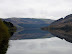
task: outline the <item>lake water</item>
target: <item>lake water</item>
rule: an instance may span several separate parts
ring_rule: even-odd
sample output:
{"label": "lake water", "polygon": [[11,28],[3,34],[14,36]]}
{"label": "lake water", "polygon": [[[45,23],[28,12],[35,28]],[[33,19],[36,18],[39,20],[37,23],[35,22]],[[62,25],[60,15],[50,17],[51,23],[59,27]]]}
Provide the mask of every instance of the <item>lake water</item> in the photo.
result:
{"label": "lake water", "polygon": [[9,44],[10,44],[9,48],[8,49],[7,54],[72,54],[72,43],[70,43],[64,40],[62,40],[56,37],[51,38],[41,39],[37,39],[23,40],[10,40]]}
{"label": "lake water", "polygon": [[[66,41],[66,40],[58,38],[59,37],[54,36],[50,33],[47,31],[42,31],[39,29],[35,29],[33,30],[22,30],[18,32],[17,32],[13,35],[15,35],[15,37],[13,36],[9,42],[9,46],[8,50],[6,54],[72,54],[72,43]],[[18,36],[18,37],[17,38],[17,36]]]}

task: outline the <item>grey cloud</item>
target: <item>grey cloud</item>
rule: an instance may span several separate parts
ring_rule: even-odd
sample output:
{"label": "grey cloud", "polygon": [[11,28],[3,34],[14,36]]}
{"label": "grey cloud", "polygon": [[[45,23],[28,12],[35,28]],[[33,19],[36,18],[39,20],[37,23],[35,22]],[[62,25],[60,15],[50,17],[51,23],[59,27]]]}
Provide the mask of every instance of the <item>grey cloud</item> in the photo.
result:
{"label": "grey cloud", "polygon": [[[40,18],[38,17],[44,18],[48,18],[52,16],[55,17],[50,19],[57,19],[64,16],[68,14],[71,14],[72,13],[71,9],[72,11],[72,1],[71,3],[72,0],[0,0],[0,17],[15,17],[13,16],[20,17],[30,17],[37,18],[35,17]],[[69,9],[70,9],[70,10],[69,11]],[[67,12],[67,10],[68,10],[68,11]]]}

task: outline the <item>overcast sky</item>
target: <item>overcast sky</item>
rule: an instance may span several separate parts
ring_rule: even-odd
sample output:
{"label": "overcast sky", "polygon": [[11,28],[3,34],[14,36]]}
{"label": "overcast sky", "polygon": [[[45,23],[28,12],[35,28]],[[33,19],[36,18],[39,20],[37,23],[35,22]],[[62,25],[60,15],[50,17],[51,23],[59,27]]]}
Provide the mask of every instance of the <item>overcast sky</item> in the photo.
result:
{"label": "overcast sky", "polygon": [[54,19],[58,19],[65,16],[69,14],[72,14],[72,0],[0,0],[0,18],[13,17],[24,17],[37,18],[41,18]]}

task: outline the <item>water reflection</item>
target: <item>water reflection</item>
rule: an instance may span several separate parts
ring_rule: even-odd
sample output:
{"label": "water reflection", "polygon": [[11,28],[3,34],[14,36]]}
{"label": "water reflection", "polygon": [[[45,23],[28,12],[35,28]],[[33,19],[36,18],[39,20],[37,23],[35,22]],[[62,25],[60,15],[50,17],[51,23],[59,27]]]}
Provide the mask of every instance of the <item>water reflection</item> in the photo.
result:
{"label": "water reflection", "polygon": [[34,28],[32,29],[23,29],[25,30],[21,29],[23,30],[18,30],[11,38],[11,40],[17,40],[20,39],[18,40],[25,39],[33,39],[44,38],[48,38],[55,37],[48,32],[49,31],[44,31],[39,28]]}
{"label": "water reflection", "polygon": [[40,39],[36,39],[22,40],[10,40],[10,44],[9,42],[10,46],[8,50],[7,53],[8,54],[72,54],[72,43],[67,42],[64,40],[62,40],[56,37],[54,37],[52,38]]}
{"label": "water reflection", "polygon": [[[72,54],[72,43],[69,42],[72,42],[72,36],[71,38],[72,34],[70,30],[70,32],[68,32],[61,30],[51,30],[48,32],[49,31],[44,31],[37,28],[35,29],[30,29],[26,30],[28,29],[24,30],[21,30],[16,32],[13,36],[13,38],[12,36],[9,43],[10,45],[8,49],[7,54]],[[52,33],[49,33],[50,32]]]}
{"label": "water reflection", "polygon": [[50,30],[50,33],[57,37],[61,39],[64,39],[69,42],[72,43],[72,31],[67,31],[69,32],[62,30]]}

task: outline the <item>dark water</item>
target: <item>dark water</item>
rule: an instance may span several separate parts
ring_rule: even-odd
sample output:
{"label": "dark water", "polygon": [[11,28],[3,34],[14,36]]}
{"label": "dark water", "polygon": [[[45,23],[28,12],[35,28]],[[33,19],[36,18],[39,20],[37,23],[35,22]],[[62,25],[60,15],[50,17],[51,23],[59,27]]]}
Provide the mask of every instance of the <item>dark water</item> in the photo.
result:
{"label": "dark water", "polygon": [[31,29],[25,29],[23,30],[22,28],[22,30],[15,33],[11,38],[11,40],[16,40],[29,39],[33,39],[44,38],[48,38],[55,37],[48,32],[49,31],[44,31],[39,28],[33,28]]}
{"label": "dark water", "polygon": [[[43,38],[47,38],[50,37],[48,38],[53,37],[53,35],[51,35],[50,34],[48,31],[45,31],[41,30],[41,27],[47,27],[49,25],[47,24],[20,24],[18,25],[24,28],[17,30],[17,32],[9,39],[13,40],[17,40],[28,39],[32,39]],[[48,34],[49,35],[50,35],[49,37]]]}
{"label": "dark water", "polygon": [[6,54],[72,54],[72,46],[71,39],[72,41],[71,37],[68,37],[70,36],[66,34],[61,31],[62,33],[57,32],[55,31],[54,33],[54,31],[50,33],[51,32],[40,30],[42,29],[36,28],[34,29],[28,29],[17,31],[13,36],[13,38],[12,36],[10,42],[9,40],[9,45],[10,45]]}

